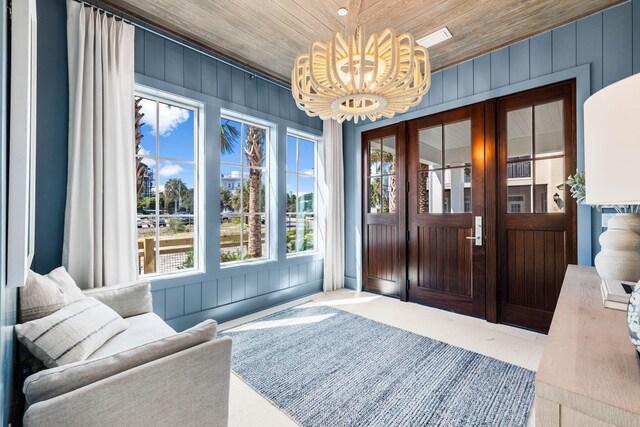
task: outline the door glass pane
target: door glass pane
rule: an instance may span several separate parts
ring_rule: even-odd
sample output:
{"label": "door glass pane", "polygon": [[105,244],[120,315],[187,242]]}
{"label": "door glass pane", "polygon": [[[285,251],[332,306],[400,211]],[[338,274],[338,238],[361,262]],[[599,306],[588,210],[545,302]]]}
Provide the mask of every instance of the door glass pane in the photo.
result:
{"label": "door glass pane", "polygon": [[428,203],[429,213],[444,213],[444,191],[445,187],[444,178],[444,170],[438,170],[429,172],[428,183]]}
{"label": "door glass pane", "polygon": [[381,213],[381,182],[382,178],[378,176],[379,177],[371,177],[369,180],[369,212],[374,213]]}
{"label": "door glass pane", "polygon": [[382,140],[382,165],[382,173],[388,175],[395,174],[395,137],[387,137]]}
{"label": "door glass pane", "polygon": [[534,205],[536,213],[560,213],[564,212],[564,179],[565,175],[564,170],[564,158],[554,158],[535,161],[535,168]]}
{"label": "door glass pane", "polygon": [[418,213],[429,213],[429,169],[427,164],[421,163],[419,164],[418,181],[418,195],[417,193],[418,201]]}
{"label": "door glass pane", "polygon": [[525,158],[530,158],[532,154],[532,107],[520,109],[507,112],[507,161],[517,160]]}
{"label": "door glass pane", "polygon": [[369,175],[374,176],[380,175],[382,167],[381,162],[381,139],[369,141],[369,160],[370,166]]}
{"label": "door glass pane", "polygon": [[382,213],[396,213],[396,181],[395,176],[391,175],[386,175],[382,177]]}
{"label": "door glass pane", "polygon": [[471,163],[471,120],[466,120],[461,122],[446,124],[444,127],[444,140],[445,154],[444,162],[446,167],[464,166]]}
{"label": "door glass pane", "polygon": [[520,183],[510,183],[509,181],[507,191],[507,213],[531,213],[531,184],[527,185]]}
{"label": "door glass pane", "polygon": [[445,191],[445,212],[452,213],[457,213],[470,212],[471,210],[470,200],[471,189],[471,182],[470,177],[471,167],[466,168],[457,168],[447,169],[444,171]]}
{"label": "door glass pane", "polygon": [[420,162],[423,163],[428,164],[430,168],[434,169],[441,168],[443,160],[442,155],[443,137],[442,126],[439,125],[434,127],[423,129],[419,131],[419,139],[420,143],[419,150]]}
{"label": "door glass pane", "polygon": [[536,157],[541,157],[561,155],[564,153],[563,114],[562,100],[535,106],[535,153]]}

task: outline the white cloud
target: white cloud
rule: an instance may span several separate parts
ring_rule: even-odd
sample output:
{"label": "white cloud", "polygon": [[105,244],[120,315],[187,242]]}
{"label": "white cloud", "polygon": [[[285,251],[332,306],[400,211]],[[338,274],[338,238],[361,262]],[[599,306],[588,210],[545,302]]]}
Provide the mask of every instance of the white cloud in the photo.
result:
{"label": "white cloud", "polygon": [[160,136],[168,136],[181,124],[187,121],[189,117],[189,110],[160,103],[158,104],[159,110],[158,109],[159,122],[160,124],[158,129],[156,121],[155,106],[155,102],[146,100],[141,101],[141,110],[145,115],[142,120],[144,124],[149,125],[154,133],[157,129]]}
{"label": "white cloud", "polygon": [[150,153],[150,151],[145,149],[144,147],[140,147],[138,152],[137,154],[141,156],[148,156]]}
{"label": "white cloud", "polygon": [[143,158],[142,160],[141,158],[141,163],[145,164],[146,165],[151,168],[154,168],[156,165],[156,161],[152,158]]}
{"label": "white cloud", "polygon": [[183,170],[183,168],[179,165],[174,163],[166,162],[160,167],[160,175],[164,177],[176,175],[180,174]]}

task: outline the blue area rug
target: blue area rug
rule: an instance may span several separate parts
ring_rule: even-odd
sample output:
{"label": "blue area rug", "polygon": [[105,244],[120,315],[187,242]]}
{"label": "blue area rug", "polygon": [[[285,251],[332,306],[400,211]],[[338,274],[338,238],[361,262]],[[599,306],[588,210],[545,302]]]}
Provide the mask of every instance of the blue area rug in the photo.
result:
{"label": "blue area rug", "polygon": [[534,396],[534,372],[400,329],[329,307],[311,307],[303,305],[283,311],[223,332],[233,338],[232,369],[248,384],[303,426],[422,426],[431,425],[454,426],[525,426]]}

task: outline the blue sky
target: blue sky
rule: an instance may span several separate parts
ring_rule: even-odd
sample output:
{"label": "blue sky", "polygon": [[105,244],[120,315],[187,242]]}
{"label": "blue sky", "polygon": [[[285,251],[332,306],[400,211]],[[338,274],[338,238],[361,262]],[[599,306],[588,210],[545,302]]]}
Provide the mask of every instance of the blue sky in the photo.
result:
{"label": "blue sky", "polygon": [[[194,158],[194,111],[144,99],[141,103],[143,112],[146,116],[141,120],[144,124],[141,130],[143,135],[140,154],[150,156],[156,156],[156,132],[160,134],[159,143],[159,157],[192,162]],[[295,172],[312,175],[309,177],[303,177],[297,178],[297,188],[300,195],[313,191],[314,147],[313,142],[288,136],[287,145],[287,172]],[[179,178],[191,189],[194,184],[194,168],[192,164],[179,162],[171,160],[160,160],[159,170],[154,160],[147,158],[143,162],[153,169],[161,189],[165,182],[172,178]],[[243,144],[248,125],[222,118],[221,123],[227,123],[238,131],[238,136],[234,138],[233,151],[221,154],[222,163],[246,164],[246,158],[243,154],[244,150]],[[296,175],[287,173],[287,193],[296,192]],[[227,175],[233,170],[240,168],[221,165],[221,173]]]}
{"label": "blue sky", "polygon": [[[142,120],[144,124],[141,130],[143,135],[141,154],[146,155],[156,155],[156,132],[159,132],[159,157],[188,161],[192,162],[194,158],[194,112],[190,110],[168,105],[159,102],[158,123],[156,123],[156,101],[142,100],[142,111],[145,115]],[[194,168],[192,164],[166,160],[160,160],[158,177],[158,168],[154,161],[145,158],[144,162],[153,169],[161,187],[171,178],[181,179],[189,188],[193,188],[194,182]]]}

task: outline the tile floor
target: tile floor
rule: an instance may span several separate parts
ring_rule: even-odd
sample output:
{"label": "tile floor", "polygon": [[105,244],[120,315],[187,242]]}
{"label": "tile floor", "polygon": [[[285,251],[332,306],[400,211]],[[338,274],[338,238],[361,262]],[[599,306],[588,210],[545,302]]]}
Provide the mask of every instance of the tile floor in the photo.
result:
{"label": "tile floor", "polygon": [[[322,305],[328,305],[396,327],[400,328],[533,370],[537,369],[541,358],[546,336],[541,334],[508,326],[492,324],[485,321],[424,306],[364,292],[345,290],[317,294],[222,324],[218,329],[223,330],[305,302]],[[230,427],[240,426],[244,427],[297,426],[295,422],[252,389],[232,373],[230,399]],[[533,425],[533,417],[530,417],[528,425]]]}

